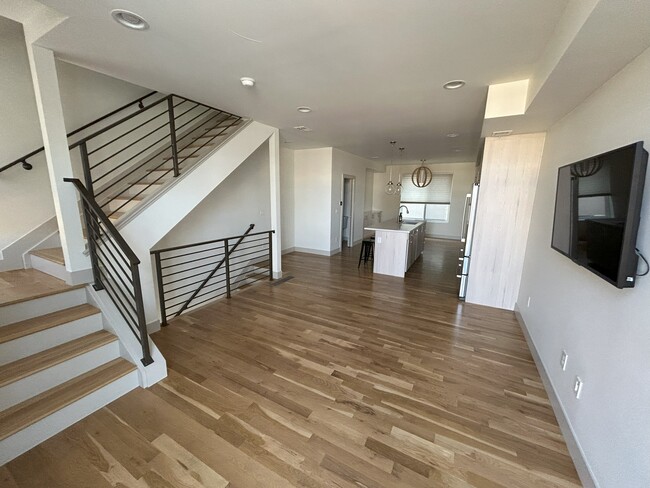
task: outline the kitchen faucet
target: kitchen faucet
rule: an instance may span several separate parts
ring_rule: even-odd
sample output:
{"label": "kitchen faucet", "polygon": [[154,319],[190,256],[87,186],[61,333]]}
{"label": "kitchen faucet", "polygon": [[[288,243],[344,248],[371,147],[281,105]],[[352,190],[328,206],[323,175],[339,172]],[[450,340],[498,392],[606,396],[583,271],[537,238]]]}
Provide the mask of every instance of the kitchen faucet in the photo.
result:
{"label": "kitchen faucet", "polygon": [[407,214],[409,214],[409,211],[407,206],[405,205],[401,205],[399,208],[399,214],[398,221],[400,224],[403,220],[403,217],[401,209],[403,208],[405,209]]}

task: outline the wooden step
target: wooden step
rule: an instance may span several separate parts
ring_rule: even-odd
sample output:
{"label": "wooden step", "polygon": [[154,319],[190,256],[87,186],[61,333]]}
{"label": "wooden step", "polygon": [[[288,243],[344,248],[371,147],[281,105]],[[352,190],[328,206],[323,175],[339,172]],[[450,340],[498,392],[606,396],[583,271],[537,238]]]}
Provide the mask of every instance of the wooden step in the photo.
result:
{"label": "wooden step", "polygon": [[61,265],[65,265],[63,251],[61,247],[51,248],[47,249],[35,250],[31,251],[30,254],[47,260]]}
{"label": "wooden step", "polygon": [[135,366],[122,358],[118,358],[32,398],[16,405],[0,413],[0,440],[3,440],[69,405],[135,370]]}
{"label": "wooden step", "polygon": [[100,313],[100,310],[89,304],[84,304],[76,306],[12,324],[0,327],[0,344],[14,340],[35,333],[89,316]]}
{"label": "wooden step", "polygon": [[114,222],[118,220],[124,215],[125,215],[126,212],[120,211],[116,211],[108,214],[110,220]]}
{"label": "wooden step", "polygon": [[61,293],[79,288],[84,288],[84,284],[72,286],[68,285],[63,281],[47,274],[33,269],[25,269],[10,271],[0,272],[0,307],[14,304]]}
{"label": "wooden step", "polygon": [[112,342],[116,341],[117,337],[105,330],[101,330],[93,333],[19,360],[0,367],[0,387],[2,387],[39,372]]}

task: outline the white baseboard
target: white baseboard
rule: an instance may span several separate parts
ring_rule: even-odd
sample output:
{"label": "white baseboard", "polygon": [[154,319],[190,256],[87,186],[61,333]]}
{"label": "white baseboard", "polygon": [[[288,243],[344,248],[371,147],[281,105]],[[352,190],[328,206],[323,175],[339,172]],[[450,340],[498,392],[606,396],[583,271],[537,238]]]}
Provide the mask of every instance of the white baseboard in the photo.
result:
{"label": "white baseboard", "polygon": [[425,238],[437,239],[450,240],[459,241],[461,240],[461,236],[440,235],[441,234],[425,234]]}
{"label": "white baseboard", "polygon": [[295,252],[295,247],[290,247],[283,249],[281,252],[282,255],[288,254],[294,252]]}
{"label": "white baseboard", "polygon": [[316,249],[298,247],[294,247],[294,252],[297,252],[306,253],[324,256],[331,256],[336,253],[340,252],[340,249],[333,250],[331,251]]}
{"label": "white baseboard", "polygon": [[548,396],[570,454],[582,483],[585,488],[597,488],[600,486],[596,482],[579,442],[577,439],[555,389],[552,383],[521,313],[516,303],[514,311],[534,360]]}

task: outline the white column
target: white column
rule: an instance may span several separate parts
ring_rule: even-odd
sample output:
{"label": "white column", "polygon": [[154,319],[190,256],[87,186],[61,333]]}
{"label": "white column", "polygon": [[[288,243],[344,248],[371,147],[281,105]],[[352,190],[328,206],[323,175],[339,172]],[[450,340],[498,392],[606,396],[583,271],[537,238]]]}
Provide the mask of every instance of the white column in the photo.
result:
{"label": "white column", "polygon": [[273,274],[276,279],[282,277],[282,273],[281,260],[282,256],[281,243],[281,217],[280,182],[280,141],[279,130],[275,129],[269,140],[270,189],[270,205],[271,227],[275,232],[272,240],[273,244],[273,251],[272,255],[273,263]]}
{"label": "white column", "polygon": [[72,184],[63,182],[63,177],[74,177],[68,145],[54,55],[52,51],[29,43],[27,46],[36,100],[55,209],[65,261],[66,269],[72,277],[75,272],[91,268],[89,258],[83,254],[85,247],[76,190]]}

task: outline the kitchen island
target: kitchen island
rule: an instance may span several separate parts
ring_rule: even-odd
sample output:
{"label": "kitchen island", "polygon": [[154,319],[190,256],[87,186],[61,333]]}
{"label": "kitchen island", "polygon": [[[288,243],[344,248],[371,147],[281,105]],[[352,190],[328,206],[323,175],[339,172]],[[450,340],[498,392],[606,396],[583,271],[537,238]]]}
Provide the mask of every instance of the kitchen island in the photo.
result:
{"label": "kitchen island", "polygon": [[389,275],[403,278],[406,272],[422,253],[424,249],[425,227],[425,222],[408,222],[389,221],[367,227],[365,231],[375,231],[374,257],[374,264],[373,269],[374,273]]}

